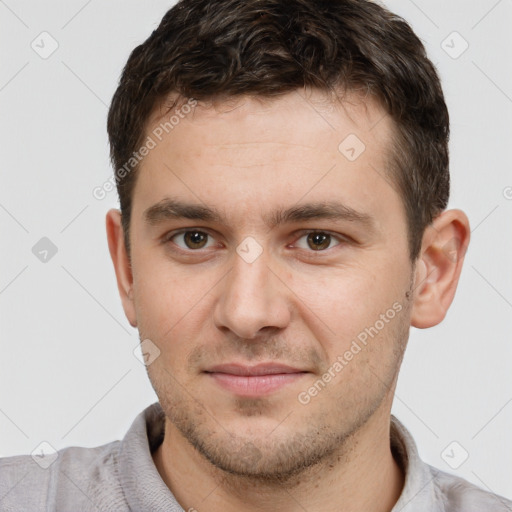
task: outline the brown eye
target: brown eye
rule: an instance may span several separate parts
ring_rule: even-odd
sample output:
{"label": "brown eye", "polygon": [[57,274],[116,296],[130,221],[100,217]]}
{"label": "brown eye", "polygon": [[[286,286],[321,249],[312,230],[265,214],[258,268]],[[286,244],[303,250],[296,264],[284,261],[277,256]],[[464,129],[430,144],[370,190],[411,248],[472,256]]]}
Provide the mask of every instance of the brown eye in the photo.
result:
{"label": "brown eye", "polygon": [[331,242],[331,235],[325,233],[319,232],[314,232],[307,235],[307,240],[308,246],[312,249],[316,251],[321,250],[328,248]]}
{"label": "brown eye", "polygon": [[206,243],[208,235],[204,233],[196,231],[189,231],[191,232],[186,232],[184,238],[185,242],[189,248],[194,249],[203,248]]}
{"label": "brown eye", "polygon": [[200,231],[193,230],[189,231],[183,231],[183,232],[174,234],[173,236],[168,239],[174,241],[180,248],[185,250],[190,249],[201,249],[205,247],[208,242],[209,235],[207,233]]}

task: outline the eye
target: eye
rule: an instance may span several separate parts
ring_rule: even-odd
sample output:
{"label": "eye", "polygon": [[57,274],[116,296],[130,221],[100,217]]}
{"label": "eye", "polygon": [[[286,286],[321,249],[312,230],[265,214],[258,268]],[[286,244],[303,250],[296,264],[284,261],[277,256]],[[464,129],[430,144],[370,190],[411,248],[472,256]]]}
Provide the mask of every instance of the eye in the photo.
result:
{"label": "eye", "polygon": [[[197,230],[189,230],[172,234],[171,236],[167,237],[166,241],[172,241],[179,247],[184,250],[191,250],[202,249],[208,247],[208,240],[209,234],[205,232]],[[177,242],[177,240],[182,240],[182,243]]]}
{"label": "eye", "polygon": [[297,247],[298,246],[303,249],[310,249],[316,252],[320,252],[332,247],[331,243],[337,239],[339,239],[335,245],[339,245],[342,241],[341,237],[336,237],[327,232],[319,231],[314,231],[306,233],[300,237],[299,241],[305,238],[305,243],[297,243]]}

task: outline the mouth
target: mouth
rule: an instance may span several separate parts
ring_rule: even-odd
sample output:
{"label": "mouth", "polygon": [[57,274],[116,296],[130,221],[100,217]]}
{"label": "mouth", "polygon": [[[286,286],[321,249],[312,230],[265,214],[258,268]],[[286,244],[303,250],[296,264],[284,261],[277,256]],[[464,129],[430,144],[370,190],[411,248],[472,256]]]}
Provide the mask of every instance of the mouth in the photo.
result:
{"label": "mouth", "polygon": [[239,396],[250,397],[266,396],[279,390],[286,386],[296,382],[310,372],[286,365],[273,363],[264,363],[252,366],[237,364],[232,363],[214,366],[203,372],[218,386],[230,392]]}

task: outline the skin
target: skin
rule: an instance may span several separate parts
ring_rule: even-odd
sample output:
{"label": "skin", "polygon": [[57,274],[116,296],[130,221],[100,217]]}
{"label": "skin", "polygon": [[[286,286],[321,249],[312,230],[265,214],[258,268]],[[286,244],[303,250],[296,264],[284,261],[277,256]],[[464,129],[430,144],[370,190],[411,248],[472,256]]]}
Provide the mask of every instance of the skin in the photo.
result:
{"label": "skin", "polygon": [[[328,100],[321,91],[298,91],[270,100],[245,97],[214,105],[198,105],[144,157],[133,193],[130,230],[131,266],[128,262],[118,210],[109,210],[106,221],[108,240],[124,310],[131,325],[138,328],[141,340],[150,339],[161,353],[146,369],[166,416],[164,442],[152,455],[159,473],[185,510],[210,511],[390,511],[403,489],[404,474],[392,456],[389,443],[390,413],[396,382],[411,325],[424,329],[442,321],[454,296],[469,238],[469,222],[460,210],[445,210],[424,233],[421,253],[414,263],[409,258],[406,217],[402,201],[385,171],[393,124],[376,101],[350,94],[341,103]],[[219,364],[235,362],[248,365],[271,361],[285,364],[305,371],[285,386],[265,396],[245,397],[221,387],[205,370]],[[264,220],[276,209],[338,201],[368,217],[370,221],[316,218],[268,226]],[[170,218],[150,226],[143,214],[149,207],[168,197],[217,209],[223,218],[212,221]],[[401,309],[306,405],[297,396],[312,387],[350,347],[358,335],[396,305]],[[355,161],[349,161],[337,148],[349,134],[356,134],[367,148]],[[247,237],[254,238],[263,252],[249,263],[236,250]],[[330,233],[320,251],[308,235],[312,230]],[[206,233],[199,248],[178,230]],[[160,122],[164,111],[157,107],[149,122],[147,134]]]}

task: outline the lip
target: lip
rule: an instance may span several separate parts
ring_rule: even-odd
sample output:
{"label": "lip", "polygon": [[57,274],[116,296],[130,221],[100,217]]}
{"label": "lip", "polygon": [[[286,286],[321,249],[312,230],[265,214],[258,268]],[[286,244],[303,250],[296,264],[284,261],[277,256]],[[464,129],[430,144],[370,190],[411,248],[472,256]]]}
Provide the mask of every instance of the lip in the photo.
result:
{"label": "lip", "polygon": [[302,373],[305,371],[303,370],[286,365],[274,363],[270,362],[271,363],[262,363],[252,366],[235,363],[224,364],[211,367],[205,372],[212,373],[221,373],[242,376],[258,376],[279,374]]}
{"label": "lip", "polygon": [[265,396],[277,391],[288,385],[298,381],[302,377],[309,372],[286,365],[273,363],[263,363],[251,366],[232,363],[214,366],[205,371],[208,377],[212,379],[215,383],[224,389],[233,393],[239,396],[252,397]]}

